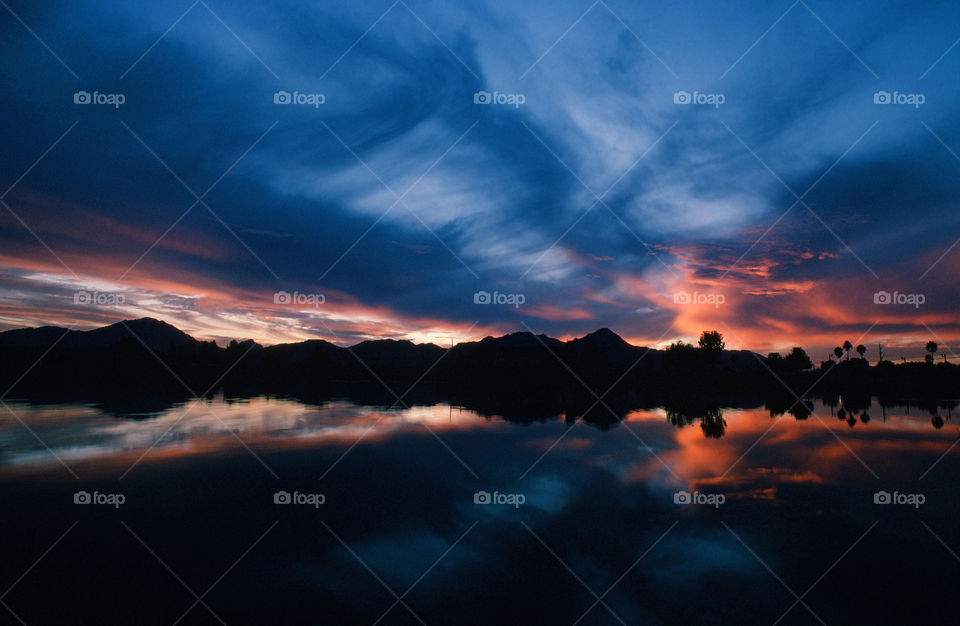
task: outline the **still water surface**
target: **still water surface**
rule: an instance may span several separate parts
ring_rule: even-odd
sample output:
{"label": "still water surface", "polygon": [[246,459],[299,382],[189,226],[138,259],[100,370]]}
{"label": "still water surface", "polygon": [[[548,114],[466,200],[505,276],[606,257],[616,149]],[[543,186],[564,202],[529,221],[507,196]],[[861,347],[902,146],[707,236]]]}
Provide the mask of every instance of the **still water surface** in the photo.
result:
{"label": "still water surface", "polygon": [[[765,408],[729,409],[690,419],[661,409],[635,411],[607,429],[563,416],[522,424],[442,404],[393,411],[341,402],[312,406],[288,399],[261,398],[193,401],[147,416],[115,416],[89,405],[34,405],[11,402],[0,419],[0,497],[4,499],[2,585],[10,623],[110,623],[265,623],[516,623],[647,624],[956,623],[954,603],[945,600],[960,582],[960,507],[957,490],[960,427],[947,408],[872,407],[850,418],[817,401],[808,419],[772,415]],[[102,503],[76,504],[79,491]]]}

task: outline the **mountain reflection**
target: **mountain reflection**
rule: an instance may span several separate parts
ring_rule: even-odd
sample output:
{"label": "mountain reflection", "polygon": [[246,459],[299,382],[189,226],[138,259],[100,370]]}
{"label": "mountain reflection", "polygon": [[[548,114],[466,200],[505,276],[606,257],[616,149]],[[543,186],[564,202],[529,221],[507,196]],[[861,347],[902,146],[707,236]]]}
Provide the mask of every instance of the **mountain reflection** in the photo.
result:
{"label": "mountain reflection", "polygon": [[[402,436],[426,436],[497,429],[509,433],[515,420],[446,404],[387,409],[337,401],[315,404],[269,397],[237,399],[219,398],[191,400],[158,413],[120,418],[90,405],[39,405],[11,403],[12,412],[0,420],[0,473],[58,466],[57,456],[68,464],[83,463],[98,466],[167,460],[185,456],[218,454],[244,446],[263,451],[320,446],[348,447],[359,441],[368,446]],[[659,457],[653,458],[642,450],[617,461],[629,464],[628,473],[663,473],[662,459],[678,479],[708,480],[723,473],[762,434],[777,427],[775,445],[792,444],[783,451],[787,457],[800,453],[848,460],[842,449],[845,445],[861,454],[860,448],[935,445],[956,435],[947,427],[956,403],[944,402],[922,407],[873,407],[879,419],[870,417],[871,401],[854,403],[842,397],[831,401],[799,401],[753,408],[725,408],[692,400],[685,403],[623,412],[623,418],[601,424],[566,412],[544,420],[561,429],[576,428],[577,434],[558,447],[584,454],[625,439],[614,432],[626,429],[639,440],[655,442]],[[547,450],[562,430],[529,444]],[[910,440],[887,441],[888,434],[910,434]],[[796,418],[779,426],[770,423],[789,416]],[[757,448],[772,445],[773,435]],[[846,439],[840,442],[829,430]],[[854,439],[848,430],[856,426]],[[658,424],[669,424],[665,432]]]}

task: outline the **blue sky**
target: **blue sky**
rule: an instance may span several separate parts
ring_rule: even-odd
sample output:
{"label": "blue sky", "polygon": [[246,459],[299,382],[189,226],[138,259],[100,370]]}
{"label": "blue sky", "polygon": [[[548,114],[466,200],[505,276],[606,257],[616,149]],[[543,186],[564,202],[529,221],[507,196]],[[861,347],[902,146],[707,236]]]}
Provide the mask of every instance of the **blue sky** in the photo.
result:
{"label": "blue sky", "polygon": [[[718,327],[732,344],[766,351],[796,344],[824,350],[844,340],[909,349],[934,337],[948,344],[957,338],[957,202],[960,144],[957,122],[960,7],[950,3],[715,3],[537,2],[505,7],[499,3],[259,2],[9,3],[1,12],[4,97],[0,175],[4,206],[0,206],[0,326],[51,324],[90,326],[143,314],[162,318],[205,338],[252,337],[268,343],[312,336],[348,341],[376,335],[446,342],[526,328],[559,336],[579,335],[604,325],[639,343],[655,344]],[[522,306],[474,303],[480,291],[524,295]],[[122,105],[74,103],[78,91],[123,95]],[[276,293],[324,294],[320,306],[276,301]],[[323,104],[274,103],[280,92],[322,95]],[[515,103],[475,104],[477,91]],[[77,292],[124,296],[87,302]],[[874,301],[877,292],[895,293],[892,304]],[[923,295],[922,305],[907,304],[904,295]]]}

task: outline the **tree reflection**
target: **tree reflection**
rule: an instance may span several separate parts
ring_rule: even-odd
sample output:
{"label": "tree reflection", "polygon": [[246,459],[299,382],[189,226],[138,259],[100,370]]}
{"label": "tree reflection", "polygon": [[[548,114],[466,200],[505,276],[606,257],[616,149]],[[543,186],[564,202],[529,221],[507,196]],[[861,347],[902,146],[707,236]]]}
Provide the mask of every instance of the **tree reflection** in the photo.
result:
{"label": "tree reflection", "polygon": [[692,424],[696,421],[700,422],[701,429],[706,438],[719,438],[725,435],[727,423],[720,408],[716,406],[699,406],[695,404],[688,404],[683,406],[673,405],[664,407],[666,412],[668,422],[677,427],[682,427]]}

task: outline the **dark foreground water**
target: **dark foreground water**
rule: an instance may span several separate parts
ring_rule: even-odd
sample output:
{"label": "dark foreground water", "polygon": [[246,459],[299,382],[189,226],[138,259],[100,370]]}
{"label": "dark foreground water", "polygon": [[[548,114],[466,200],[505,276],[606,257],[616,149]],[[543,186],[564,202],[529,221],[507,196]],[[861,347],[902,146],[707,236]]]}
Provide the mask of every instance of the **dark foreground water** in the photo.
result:
{"label": "dark foreground water", "polygon": [[390,412],[343,403],[311,406],[291,401],[261,398],[239,402],[193,402],[153,416],[111,417],[91,406],[8,404],[0,416],[0,622],[35,624],[288,624],[454,624],[957,624],[956,593],[960,579],[959,427],[944,411],[871,406],[868,421],[839,419],[821,403],[807,420],[772,416],[765,409],[729,410],[688,425],[661,410],[638,411],[606,430],[564,417],[521,425],[442,405]]}

